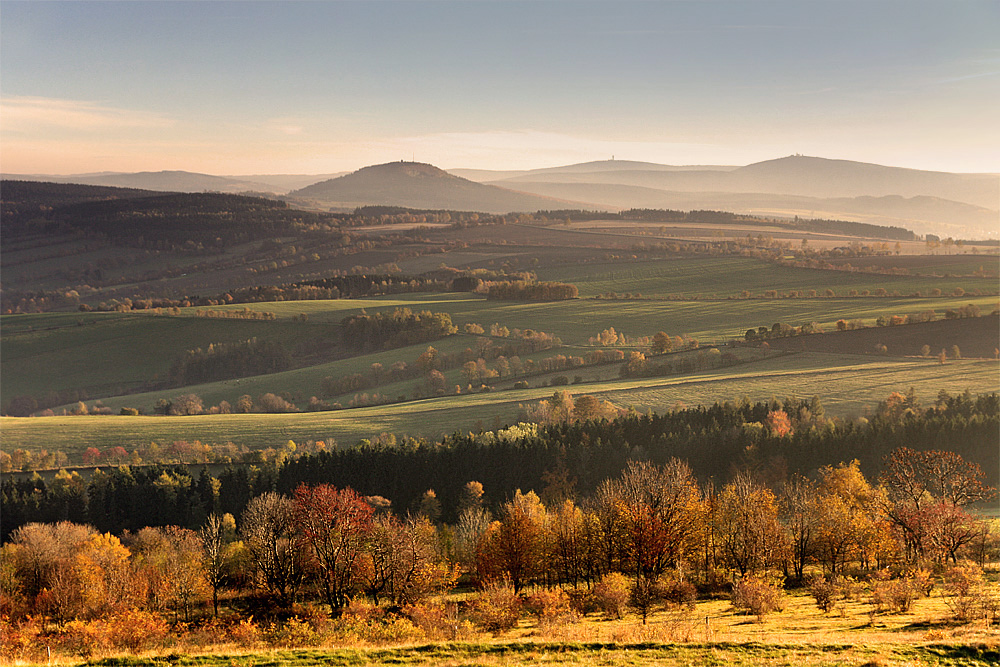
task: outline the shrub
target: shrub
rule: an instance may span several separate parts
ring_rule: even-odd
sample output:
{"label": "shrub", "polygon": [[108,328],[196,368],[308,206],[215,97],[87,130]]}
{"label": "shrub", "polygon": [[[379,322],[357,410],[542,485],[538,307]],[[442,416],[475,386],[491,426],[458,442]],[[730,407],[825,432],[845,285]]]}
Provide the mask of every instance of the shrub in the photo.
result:
{"label": "shrub", "polygon": [[909,611],[916,596],[916,592],[912,579],[906,578],[888,579],[888,573],[881,573],[872,581],[871,597],[870,602],[875,613],[890,611],[896,613],[901,613]]}
{"label": "shrub", "polygon": [[13,663],[23,661],[42,661],[42,656],[41,648],[43,643],[38,640],[42,629],[39,621],[30,617],[20,622],[12,622],[5,617],[0,624],[0,657],[6,662]]}
{"label": "shrub", "polygon": [[643,577],[635,579],[629,591],[629,604],[637,610],[642,616],[643,625],[645,625],[649,614],[653,609],[655,604],[663,599],[664,590],[659,581]]}
{"label": "shrub", "polygon": [[472,605],[471,613],[475,623],[484,629],[496,633],[514,627],[519,619],[521,601],[508,581],[500,580],[486,583]]}
{"label": "shrub", "polygon": [[918,568],[909,573],[907,577],[910,581],[915,593],[925,597],[929,597],[935,585],[935,581],[932,572],[924,568]]}
{"label": "shrub", "polygon": [[262,633],[258,625],[254,623],[252,615],[241,620],[229,630],[229,636],[232,642],[245,648],[254,648],[262,642]]}
{"label": "shrub", "polygon": [[567,591],[571,606],[580,617],[600,610],[593,595],[593,590],[581,589],[574,588]]}
{"label": "shrub", "polygon": [[831,612],[835,605],[835,600],[838,590],[837,581],[833,578],[829,579],[823,576],[816,576],[809,581],[809,589],[810,593],[814,598],[818,607],[825,613]]}
{"label": "shrub", "polygon": [[731,603],[735,609],[756,615],[758,620],[762,620],[763,616],[774,611],[781,611],[784,607],[784,599],[783,582],[781,578],[764,575],[751,575],[743,578],[734,587],[731,598]]}
{"label": "shrub", "polygon": [[697,589],[690,581],[677,579],[671,579],[661,583],[663,598],[672,604],[680,606],[684,606],[690,609],[694,609],[698,594]]}
{"label": "shrub", "polygon": [[415,604],[409,605],[403,609],[406,616],[430,639],[455,641],[471,637],[474,633],[473,627],[469,621],[460,618],[457,603],[450,603],[442,601],[426,601]]}
{"label": "shrub", "polygon": [[52,636],[52,643],[59,646],[64,651],[86,657],[99,653],[121,650],[133,653],[163,645],[169,636],[169,628],[165,620],[157,614],[136,610],[130,610],[109,620],[101,619],[86,621],[74,620],[64,624],[56,634]]}
{"label": "shrub", "polygon": [[995,586],[988,583],[984,577],[982,569],[974,563],[964,562],[950,568],[945,575],[945,590],[948,596],[946,603],[957,621],[966,622],[980,618],[985,618],[995,621],[1000,610],[1000,595]]}
{"label": "shrub", "polygon": [[860,597],[864,590],[863,585],[855,577],[849,576],[837,576],[836,582],[840,595],[846,600],[854,600]]}
{"label": "shrub", "polygon": [[621,619],[629,600],[630,584],[628,578],[621,574],[613,572],[605,575],[593,589],[592,597],[598,608],[609,618]]}
{"label": "shrub", "polygon": [[314,646],[319,644],[319,636],[315,630],[308,622],[294,616],[281,623],[271,623],[267,633],[267,643],[274,647],[290,648],[306,646]]}
{"label": "shrub", "polygon": [[531,613],[538,617],[539,627],[548,628],[566,625],[576,621],[578,617],[570,598],[565,591],[560,588],[538,591],[527,599],[526,606]]}

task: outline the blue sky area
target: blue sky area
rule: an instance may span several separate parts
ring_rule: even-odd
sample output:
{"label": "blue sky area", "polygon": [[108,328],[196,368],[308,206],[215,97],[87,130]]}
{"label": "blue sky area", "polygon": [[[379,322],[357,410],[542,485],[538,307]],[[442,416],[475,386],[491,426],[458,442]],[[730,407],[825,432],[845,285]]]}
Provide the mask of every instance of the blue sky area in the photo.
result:
{"label": "blue sky area", "polygon": [[799,153],[926,169],[1000,172],[1000,1],[948,0],[613,2],[542,1],[378,2],[28,2],[2,0],[0,9],[0,165],[5,173],[68,173],[178,169],[223,174],[335,172],[398,159],[415,159],[445,167],[512,169],[543,167],[611,157],[675,164],[742,164]]}

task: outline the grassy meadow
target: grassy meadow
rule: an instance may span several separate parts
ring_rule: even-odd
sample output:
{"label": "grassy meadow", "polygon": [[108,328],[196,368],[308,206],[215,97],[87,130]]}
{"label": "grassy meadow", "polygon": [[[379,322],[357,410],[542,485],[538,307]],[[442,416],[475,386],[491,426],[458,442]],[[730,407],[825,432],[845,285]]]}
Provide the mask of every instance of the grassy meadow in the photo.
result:
{"label": "grassy meadow", "polygon": [[474,665],[486,667],[512,665],[577,665],[583,667],[615,665],[755,665],[813,667],[843,665],[911,666],[916,665],[994,665],[1000,654],[996,632],[982,621],[964,624],[951,623],[946,598],[935,591],[929,597],[916,600],[908,612],[874,614],[864,596],[842,601],[828,614],[817,609],[812,598],[803,591],[793,591],[785,599],[784,610],[758,618],[737,613],[726,600],[699,601],[693,608],[669,608],[653,612],[645,626],[633,613],[614,621],[595,614],[543,624],[526,615],[516,627],[494,636],[463,628],[456,639],[430,642],[418,628],[402,626],[385,630],[396,637],[379,637],[378,622],[370,630],[371,637],[347,637],[331,641],[315,636],[296,648],[269,647],[262,643],[217,645],[207,650],[197,648],[195,636],[180,640],[170,653],[159,651],[119,657],[96,656],[86,662],[58,659],[49,664],[78,664],[112,666],[202,665],[207,667],[268,665],[278,667],[299,667],[316,664],[353,666],[398,665]]}
{"label": "grassy meadow", "polygon": [[[322,379],[366,372],[373,363],[414,362],[427,344],[350,357],[340,342],[339,321],[351,314],[406,308],[450,313],[455,325],[499,323],[510,328],[542,330],[562,338],[564,347],[528,356],[582,354],[590,349],[588,339],[611,327],[630,336],[649,336],[659,331],[693,337],[703,345],[741,338],[747,329],[783,322],[794,326],[814,322],[830,332],[841,318],[871,325],[878,316],[947,310],[973,303],[985,313],[997,308],[997,296],[953,296],[956,288],[996,292],[995,279],[877,275],[781,267],[741,256],[553,265],[539,269],[539,278],[577,283],[584,297],[607,293],[684,294],[688,300],[587,298],[545,303],[491,301],[469,293],[423,293],[350,300],[298,301],[221,306],[201,310],[269,312],[277,319],[264,321],[199,317],[198,308],[181,309],[177,316],[147,312],[4,315],[0,351],[3,399],[82,389],[116,413],[124,406],[150,412],[158,399],[196,392],[208,407],[225,400],[234,403],[241,395],[284,394],[303,407],[311,396],[322,396]],[[2,420],[4,448],[57,449],[77,453],[88,447],[130,446],[151,441],[197,440],[263,447],[294,440],[334,439],[345,446],[383,432],[433,437],[457,431],[477,430],[515,422],[523,404],[551,395],[552,389],[540,386],[546,376],[528,378],[533,389],[447,396],[384,406],[321,413],[230,415],[183,417],[56,417]],[[821,395],[830,413],[847,417],[861,414],[893,390],[913,387],[928,400],[940,390],[985,392],[997,390],[996,362],[957,361],[941,366],[928,360],[875,357],[869,355],[799,353],[691,375],[620,380],[615,365],[570,369],[559,373],[584,380],[567,388],[575,394],[591,393],[619,405],[645,411],[731,399]],[[251,338],[281,342],[299,364],[286,372],[138,393],[147,385],[164,381],[174,360],[187,350]],[[756,296],[768,291],[829,289],[838,295],[831,298],[737,298],[745,290]],[[460,334],[433,342],[437,349],[453,353],[476,345],[472,336]],[[414,396],[415,379],[370,389],[391,398]],[[881,289],[904,294],[941,292],[946,296],[848,297],[849,292]],[[447,387],[467,384],[459,369],[446,371]],[[347,405],[351,394],[326,398]]]}
{"label": "grassy meadow", "polygon": [[[956,288],[996,293],[996,279],[970,276],[946,277],[865,274],[834,270],[811,269],[781,266],[757,259],[737,257],[718,258],[676,258],[672,259],[591,263],[542,269],[537,271],[539,279],[574,283],[579,288],[581,296],[629,292],[652,296],[676,295],[724,298],[738,295],[746,290],[756,297],[769,289],[780,292],[816,290],[820,294],[831,288],[837,296],[847,296],[850,290],[874,292],[880,288],[905,295],[917,293],[927,294],[938,288],[942,294],[952,294]],[[943,265],[957,272],[966,270],[971,273],[982,264],[996,261],[991,258],[979,258],[980,262],[973,267],[966,263],[950,263]],[[854,258],[854,266],[865,266],[866,258]]]}
{"label": "grassy meadow", "polygon": [[[5,449],[59,449],[73,456],[92,446],[104,449],[118,444],[129,449],[153,441],[161,443],[183,440],[213,443],[235,442],[255,449],[282,444],[288,441],[334,440],[345,447],[384,432],[429,437],[495,427],[516,422],[522,405],[551,396],[552,387],[536,387],[528,389],[455,395],[339,411],[283,414],[246,414],[182,416],[66,416],[0,419]],[[931,359],[902,359],[814,353],[796,353],[731,367],[678,376],[651,378],[601,380],[563,387],[575,395],[592,394],[622,407],[632,407],[640,411],[663,411],[680,404],[688,406],[724,400],[820,396],[829,415],[847,417],[859,415],[893,391],[914,388],[918,396],[930,403],[941,388],[951,393],[995,391],[999,365],[994,360],[956,360],[942,365]],[[110,408],[137,404],[134,396],[104,400]],[[588,380],[586,368],[580,373]]]}
{"label": "grassy meadow", "polygon": [[[145,383],[165,378],[173,361],[187,350],[215,343],[241,341],[253,337],[281,342],[292,353],[337,345],[340,320],[351,314],[404,307],[450,313],[456,325],[476,322],[486,327],[496,321],[510,328],[541,330],[559,336],[567,346],[583,349],[589,339],[610,326],[631,336],[647,336],[662,330],[672,335],[688,335],[706,344],[741,337],[747,329],[783,322],[795,325],[814,322],[831,331],[838,319],[860,319],[870,326],[878,316],[935,310],[939,313],[971,303],[988,313],[996,307],[997,297],[775,299],[757,300],[668,301],[581,299],[550,303],[514,303],[491,301],[472,295],[431,293],[379,299],[281,302],[218,307],[214,310],[251,310],[276,313],[274,322],[196,317],[196,308],[182,309],[180,316],[155,315],[151,313],[63,313],[5,316],[0,350],[3,378],[2,395],[4,402],[14,396],[84,388],[92,398],[113,396],[141,388]],[[381,353],[335,365],[303,367],[287,375],[232,381],[252,384],[250,390],[233,389],[225,399],[231,401],[241,393],[299,391],[307,398],[317,390],[304,388],[329,375],[347,374],[367,369],[371,363],[401,360],[411,363],[427,345]],[[468,336],[434,342],[434,347],[463,349],[473,343]]]}

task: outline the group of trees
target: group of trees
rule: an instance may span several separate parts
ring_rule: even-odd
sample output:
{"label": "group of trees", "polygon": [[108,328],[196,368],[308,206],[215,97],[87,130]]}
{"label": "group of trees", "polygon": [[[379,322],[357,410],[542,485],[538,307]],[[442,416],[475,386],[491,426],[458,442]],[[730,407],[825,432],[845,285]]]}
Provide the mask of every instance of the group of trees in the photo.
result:
{"label": "group of trees", "polygon": [[[471,478],[484,483],[487,505],[497,506],[513,488],[536,491],[545,497],[548,486],[569,486],[575,494],[592,495],[603,480],[619,475],[630,459],[644,459],[660,465],[675,457],[686,461],[700,480],[729,478],[734,467],[748,467],[771,479],[814,472],[818,467],[856,458],[864,475],[877,476],[882,460],[897,448],[940,449],[942,444],[994,475],[1000,464],[995,435],[1000,429],[1000,397],[942,394],[925,407],[913,393],[894,393],[872,414],[862,420],[844,421],[827,418],[820,399],[726,403],[641,415],[632,412],[610,419],[576,408],[583,396],[551,400],[556,413],[578,417],[511,429],[501,438],[494,432],[455,434],[434,442],[408,438],[374,439],[364,446],[335,449],[304,443],[250,461],[250,454],[234,447],[220,451],[231,459],[254,463],[232,466],[212,475],[166,466],[125,466],[95,473],[88,481],[68,474],[51,481],[6,475],[1,486],[4,536],[25,523],[65,519],[88,522],[103,531],[135,530],[148,525],[165,525],[161,515],[170,508],[178,525],[193,527],[214,511],[240,516],[248,499],[268,489],[290,494],[300,484],[329,483],[367,495],[383,495],[404,511],[418,506],[425,490],[435,488],[443,518],[454,521],[460,508],[463,484]],[[177,460],[166,444],[139,461]],[[131,455],[121,450],[118,463],[131,463]],[[996,485],[995,475],[986,482]]]}
{"label": "group of trees", "polygon": [[384,384],[411,379],[420,379],[415,395],[436,394],[438,389],[445,389],[446,383],[442,371],[461,368],[469,383],[477,386],[493,378],[500,378],[580,366],[586,363],[600,363],[609,360],[589,354],[586,358],[558,355],[543,359],[522,361],[519,355],[528,354],[560,345],[560,338],[542,331],[510,329],[495,322],[491,327],[489,338],[485,334],[484,326],[468,322],[464,327],[465,333],[476,336],[474,345],[457,352],[444,352],[430,346],[411,363],[401,360],[389,364],[373,363],[365,373],[356,372],[337,378],[330,376],[323,378],[321,385],[322,395],[327,398],[376,388]]}
{"label": "group of trees", "polygon": [[[58,222],[105,236],[118,243],[139,247],[219,251],[226,246],[282,235],[305,224],[327,219],[324,215],[290,209],[285,202],[262,198],[214,193],[192,193],[188,194],[166,194],[130,199],[115,199],[69,204],[53,211],[51,217]],[[178,239],[182,237],[188,239],[183,244]]]}
{"label": "group of trees", "polygon": [[[786,323],[776,322],[769,328],[765,326],[758,327],[757,329],[748,329],[744,336],[745,340],[749,342],[753,342],[765,340],[771,338],[786,337],[800,335],[809,335],[823,332],[818,324],[814,322],[795,327]],[[840,320],[837,325],[839,330],[844,330],[840,323],[846,321]]]}
{"label": "group of trees", "polygon": [[[647,462],[630,462],[621,476],[604,481],[593,496],[578,504],[571,498],[555,498],[544,504],[535,493],[521,494],[500,506],[496,521],[477,532],[470,529],[479,516],[467,510],[459,517],[457,536],[476,536],[474,565],[481,578],[508,578],[516,590],[530,584],[570,586],[596,583],[609,573],[618,572],[633,578],[633,595],[649,592],[666,573],[703,583],[775,572],[801,582],[808,568],[818,568],[830,575],[852,571],[870,571],[970,558],[982,564],[1000,554],[1000,535],[991,533],[986,523],[963,509],[971,502],[989,497],[994,491],[981,484],[982,471],[953,454],[939,451],[916,452],[905,448],[892,453],[878,484],[873,484],[859,471],[857,461],[822,467],[813,478],[796,475],[771,486],[749,471],[739,472],[724,486],[699,485],[689,466],[676,458],[659,467]],[[903,548],[914,541],[915,525],[920,525],[921,549]]]}
{"label": "group of trees", "polygon": [[198,517],[164,516],[164,524],[102,533],[80,522],[28,523],[14,531],[2,549],[0,603],[9,617],[39,614],[61,620],[107,617],[138,609],[190,618],[193,609],[210,603],[217,616],[221,590],[253,592],[269,606],[285,610],[304,598],[322,599],[335,613],[359,595],[399,608],[450,588],[463,573],[480,585],[504,581],[517,593],[530,586],[575,590],[606,585],[611,574],[628,578],[632,603],[644,616],[660,597],[694,600],[696,585],[715,589],[771,572],[800,581],[811,568],[832,576],[849,572],[873,573],[969,559],[981,563],[1000,556],[1000,536],[965,507],[993,495],[978,466],[951,452],[899,448],[888,457],[877,484],[866,478],[856,461],[821,467],[813,476],[795,475],[770,483],[757,471],[742,469],[721,486],[700,482],[687,462],[672,457],[662,465],[631,459],[620,474],[603,480],[591,495],[579,496],[563,483],[545,498],[518,489],[492,508],[484,503],[483,485],[469,481],[462,486],[458,515],[451,524],[438,523],[440,508],[434,491],[423,491],[419,504],[405,516],[392,511],[390,500],[327,484],[299,484],[288,496],[266,489],[248,499],[238,516],[213,512]]}
{"label": "group of trees", "polygon": [[522,301],[552,301],[574,299],[578,297],[578,288],[574,285],[556,282],[506,281],[488,283],[486,291],[487,298],[493,300]]}
{"label": "group of trees", "polygon": [[299,487],[290,498],[268,491],[249,500],[237,524],[231,514],[204,516],[197,530],[170,525],[102,533],[88,525],[68,521],[26,524],[14,531],[2,549],[4,573],[0,594],[5,615],[41,614],[60,620],[96,618],[136,609],[158,612],[172,610],[188,619],[193,605],[212,600],[214,613],[218,614],[219,592],[225,588],[258,591],[279,608],[289,608],[304,590],[319,592],[332,610],[343,608],[352,596],[362,592],[401,607],[454,583],[454,570],[439,547],[438,531],[426,515],[412,515],[402,518],[388,511],[388,502],[363,498],[351,490],[320,485]]}
{"label": "group of trees", "polygon": [[341,323],[342,335],[345,345],[355,349],[365,351],[386,349],[434,340],[457,332],[457,327],[453,325],[449,314],[426,311],[414,312],[407,308],[397,308],[392,313],[360,314],[347,317]]}
{"label": "group of trees", "polygon": [[252,339],[235,343],[214,343],[203,349],[188,350],[171,365],[169,377],[172,385],[177,386],[205,383],[228,379],[279,372],[289,369],[292,364],[292,357],[281,344],[275,341]]}
{"label": "group of trees", "polygon": [[[695,355],[686,355],[672,361],[657,361],[655,357],[647,358],[646,353],[635,351],[629,353],[619,371],[620,377],[653,377],[662,376],[678,373],[689,373],[701,369],[735,365],[742,362],[740,357],[732,352],[728,351],[724,352],[715,346],[699,349]],[[692,341],[696,346],[698,341]]]}

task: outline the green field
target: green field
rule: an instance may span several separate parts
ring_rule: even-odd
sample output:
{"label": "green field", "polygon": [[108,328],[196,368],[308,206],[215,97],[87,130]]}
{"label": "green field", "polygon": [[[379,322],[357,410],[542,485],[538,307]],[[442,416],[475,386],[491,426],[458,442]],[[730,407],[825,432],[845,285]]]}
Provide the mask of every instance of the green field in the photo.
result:
{"label": "green field", "polygon": [[[199,441],[214,443],[233,442],[257,449],[293,441],[333,439],[345,447],[382,432],[432,437],[516,422],[520,404],[551,396],[553,388],[532,389],[448,396],[390,405],[329,412],[283,414],[205,415],[185,417],[68,416],[0,419],[4,449],[59,449],[76,456],[89,446],[102,449],[120,444],[128,449],[150,442]],[[829,415],[853,418],[895,390],[913,389],[928,404],[942,388],[952,393],[996,391],[998,368],[997,361],[962,360],[940,365],[930,360],[801,353],[690,375],[595,382],[565,387],[574,394],[593,394],[621,406],[662,412],[678,404],[691,405],[747,397],[752,400],[820,395]]]}
{"label": "green field", "polygon": [[[252,310],[274,312],[279,318],[270,322],[194,317],[195,309],[185,309],[180,317],[135,313],[52,314],[4,316],[1,350],[3,380],[2,401],[21,395],[43,396],[51,391],[86,388],[91,398],[115,396],[166,376],[172,362],[186,350],[255,337],[279,341],[291,351],[338,338],[338,323],[349,314],[402,307],[448,312],[459,326],[473,321],[487,327],[495,321],[512,328],[541,330],[559,336],[568,346],[584,346],[589,338],[610,327],[633,336],[646,336],[662,330],[674,335],[690,335],[704,344],[742,337],[745,330],[780,322],[798,325],[814,321],[831,331],[839,319],[859,319],[870,325],[878,316],[936,310],[940,316],[947,309],[973,303],[986,313],[996,308],[996,297],[776,299],[768,300],[666,301],[620,301],[585,299],[548,303],[514,303],[490,301],[472,295],[431,293],[379,299],[286,302],[249,305]],[[290,391],[306,398],[318,392],[318,381],[327,375],[340,375],[364,370],[373,362],[412,361],[419,352],[416,348],[383,354],[334,367],[310,367],[275,376],[241,380],[222,391],[203,397],[207,400],[232,400],[241,394]],[[434,346],[465,348],[469,339],[459,342],[441,341]],[[309,315],[306,322],[291,320],[302,313]]]}
{"label": "green field", "polygon": [[[925,294],[936,288],[944,294],[952,294],[957,287],[966,291],[981,290],[985,293],[997,293],[997,284],[995,278],[882,275],[841,271],[786,267],[751,258],[726,257],[722,258],[679,258],[625,262],[586,263],[537,270],[539,280],[552,280],[576,284],[582,297],[615,292],[662,296],[670,294],[725,297],[739,295],[746,289],[756,296],[768,290],[786,293],[790,290],[810,291],[814,289],[821,294],[831,288],[837,296],[847,296],[851,289],[874,292],[880,288],[906,296],[918,292]],[[992,258],[982,258],[970,273],[984,263],[995,262]],[[856,258],[854,266],[865,266],[865,258]]]}
{"label": "green field", "polygon": [[47,392],[83,388],[92,396],[112,395],[166,377],[172,362],[186,350],[204,347],[211,343],[243,341],[253,337],[281,342],[290,351],[328,337],[336,339],[339,333],[327,324],[281,320],[270,322],[229,319],[159,316],[148,313],[54,313],[50,314],[4,316],[3,321],[3,337],[0,349],[2,355],[3,399],[26,394],[44,396]]}

